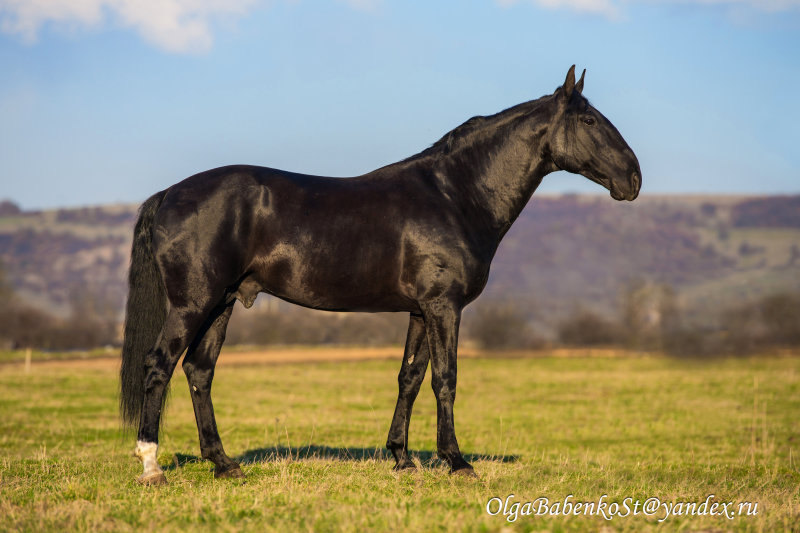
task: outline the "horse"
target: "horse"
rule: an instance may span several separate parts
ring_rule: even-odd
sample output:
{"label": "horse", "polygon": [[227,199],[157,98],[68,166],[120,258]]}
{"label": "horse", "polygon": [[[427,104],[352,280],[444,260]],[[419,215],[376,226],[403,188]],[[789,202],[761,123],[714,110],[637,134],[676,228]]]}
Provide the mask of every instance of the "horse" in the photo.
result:
{"label": "horse", "polygon": [[398,381],[398,397],[386,444],[398,471],[416,468],[408,453],[408,433],[411,411],[430,361],[437,412],[437,453],[453,474],[476,475],[460,451],[454,428],[454,402],[456,397],[458,332],[462,310],[483,292],[498,245],[546,175],[559,170],[580,174],[606,188],[614,200],[635,200],[642,184],[638,159],[616,128],[583,95],[585,70],[576,83],[574,64],[555,92],[490,115],[471,118],[416,155],[357,177],[341,178],[315,176],[256,166],[227,166],[196,174],[150,197],[141,205],[133,237],[120,376],[120,410],[123,424],[139,427],[135,452],[144,470],[136,481],[147,486],[168,482],[156,460],[161,416],[169,382],[181,355],[194,409],[202,458],[213,462],[215,478],[244,477],[239,464],[226,455],[217,429],[210,392],[216,364],[235,301],[248,309],[262,292],[301,306],[327,311],[408,312],[409,323]]}

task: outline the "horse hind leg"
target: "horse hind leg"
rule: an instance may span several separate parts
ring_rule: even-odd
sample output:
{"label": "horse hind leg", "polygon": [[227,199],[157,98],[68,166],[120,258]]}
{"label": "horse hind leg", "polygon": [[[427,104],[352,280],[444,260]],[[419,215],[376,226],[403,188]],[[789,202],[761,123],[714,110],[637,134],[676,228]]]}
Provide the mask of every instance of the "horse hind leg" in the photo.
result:
{"label": "horse hind leg", "polygon": [[188,381],[197,425],[202,458],[212,461],[215,465],[214,478],[239,478],[244,477],[239,464],[232,460],[225,452],[217,429],[210,392],[216,363],[225,338],[226,329],[233,307],[233,302],[216,309],[207,322],[205,331],[200,333],[190,346],[183,361],[182,366]]}
{"label": "horse hind leg", "polygon": [[163,472],[157,462],[158,438],[162,410],[166,389],[178,360],[202,326],[211,309],[200,311],[173,307],[169,312],[154,349],[149,352],[145,358],[144,394],[136,448],[134,454],[143,463],[143,474],[136,479],[139,483],[145,485],[161,485],[167,482]]}
{"label": "horse hind leg", "polygon": [[386,445],[393,455],[397,464],[393,468],[397,471],[417,468],[408,455],[408,432],[413,405],[417,396],[428,366],[429,356],[424,324],[421,315],[411,314],[402,364],[398,377],[398,386],[399,390],[397,402]]}

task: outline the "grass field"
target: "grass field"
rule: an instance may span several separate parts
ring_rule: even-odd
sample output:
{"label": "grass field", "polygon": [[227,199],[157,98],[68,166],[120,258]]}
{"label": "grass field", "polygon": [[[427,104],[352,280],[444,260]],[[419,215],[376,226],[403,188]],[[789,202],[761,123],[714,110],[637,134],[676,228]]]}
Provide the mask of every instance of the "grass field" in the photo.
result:
{"label": "grass field", "polygon": [[[171,483],[162,488],[143,488],[134,483],[141,467],[131,455],[136,435],[120,433],[117,415],[117,379],[113,365],[34,364],[29,374],[19,364],[0,366],[0,531],[209,530],[222,531],[543,531],[615,530],[792,531],[800,526],[800,358],[776,357],[685,362],[656,357],[568,357],[460,360],[456,424],[461,447],[479,473],[479,480],[451,477],[435,457],[435,404],[427,381],[418,399],[411,426],[410,446],[424,467],[412,474],[395,474],[383,447],[394,406],[399,360],[267,365],[220,365],[213,389],[218,422],[227,452],[241,461],[247,480],[213,480],[210,463],[198,461],[199,448],[187,386],[180,370],[176,372],[158,457]],[[622,506],[657,498],[666,505],[681,503],[727,503],[733,517],[673,514],[664,520],[664,506],[650,517],[639,508],[636,516],[528,515],[524,504],[542,497],[564,510],[564,502],[610,502]],[[738,516],[741,502],[757,503],[757,515]],[[504,516],[495,497],[504,500],[513,493],[506,510],[518,512]],[[704,509],[681,505],[680,512]]]}

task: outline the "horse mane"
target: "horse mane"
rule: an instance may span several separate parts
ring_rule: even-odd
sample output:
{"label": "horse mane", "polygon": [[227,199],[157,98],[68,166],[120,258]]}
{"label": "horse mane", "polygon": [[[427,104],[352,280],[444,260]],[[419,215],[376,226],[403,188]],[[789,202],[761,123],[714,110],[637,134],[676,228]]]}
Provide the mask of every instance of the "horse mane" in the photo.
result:
{"label": "horse mane", "polygon": [[488,117],[479,115],[472,117],[452,130],[445,134],[437,141],[419,155],[437,152],[442,152],[447,153],[451,150],[456,140],[461,139],[477,129],[488,121]]}
{"label": "horse mane", "polygon": [[499,126],[523,115],[527,114],[540,107],[551,99],[552,95],[547,95],[538,99],[522,103],[511,107],[492,115],[484,116],[480,115],[474,116],[445,134],[428,148],[404,160],[408,161],[431,155],[435,157],[446,155],[461,145],[475,134],[493,125]]}

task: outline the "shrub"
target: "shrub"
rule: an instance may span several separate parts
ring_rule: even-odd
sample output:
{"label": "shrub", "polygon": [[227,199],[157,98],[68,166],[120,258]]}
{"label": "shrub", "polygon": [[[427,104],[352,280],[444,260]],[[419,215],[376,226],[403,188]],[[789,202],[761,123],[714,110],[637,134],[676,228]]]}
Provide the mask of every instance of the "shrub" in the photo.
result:
{"label": "shrub", "polygon": [[557,331],[559,342],[569,346],[590,346],[620,344],[622,337],[621,328],[617,321],[589,310],[581,309],[558,324]]}
{"label": "shrub", "polygon": [[512,304],[488,301],[484,303],[477,304],[474,310],[466,317],[462,336],[474,341],[483,348],[489,349],[538,348],[542,343],[532,330],[525,316],[518,307]]}

